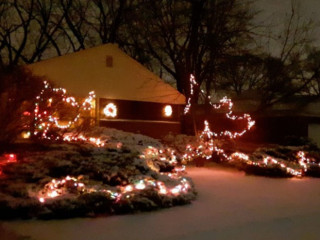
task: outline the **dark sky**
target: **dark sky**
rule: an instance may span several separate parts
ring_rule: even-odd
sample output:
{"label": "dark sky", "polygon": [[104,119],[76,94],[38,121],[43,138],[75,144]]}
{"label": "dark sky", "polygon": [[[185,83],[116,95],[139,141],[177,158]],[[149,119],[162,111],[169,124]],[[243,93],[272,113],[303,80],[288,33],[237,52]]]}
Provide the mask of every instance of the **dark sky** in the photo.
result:
{"label": "dark sky", "polygon": [[[286,14],[290,14],[291,10],[291,0],[257,0],[256,4],[258,9],[262,11],[257,17],[257,22],[262,22],[266,24],[272,22],[275,31],[279,30],[283,26]],[[299,9],[301,17],[306,20],[311,19],[313,20],[315,28],[311,36],[314,40],[314,45],[320,46],[320,0],[294,0],[299,5]]]}
{"label": "dark sky", "polygon": [[[257,5],[263,10],[265,15],[272,14],[273,12],[276,16],[280,17],[284,15],[287,12],[291,10],[290,8],[291,4],[291,0],[257,0]],[[300,7],[301,15],[307,17],[312,18],[316,21],[320,21],[320,0],[295,0],[295,1]]]}

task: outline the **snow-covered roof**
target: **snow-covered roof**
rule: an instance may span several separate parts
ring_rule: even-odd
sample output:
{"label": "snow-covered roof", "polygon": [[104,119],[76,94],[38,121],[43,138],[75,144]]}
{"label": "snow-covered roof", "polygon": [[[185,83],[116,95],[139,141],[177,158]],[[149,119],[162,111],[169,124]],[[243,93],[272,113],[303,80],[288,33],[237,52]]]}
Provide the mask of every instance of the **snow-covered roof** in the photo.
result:
{"label": "snow-covered roof", "polygon": [[58,85],[58,86],[66,88],[68,92],[77,96],[87,96],[89,92],[93,90],[99,98],[117,99],[142,101],[177,104],[185,104],[185,97],[174,88],[168,84],[164,82],[158,77],[132,58],[127,55],[114,44],[106,44],[100,46],[88,49],[58,57],[53,58],[32,64],[27,66],[35,75],[44,76]]}

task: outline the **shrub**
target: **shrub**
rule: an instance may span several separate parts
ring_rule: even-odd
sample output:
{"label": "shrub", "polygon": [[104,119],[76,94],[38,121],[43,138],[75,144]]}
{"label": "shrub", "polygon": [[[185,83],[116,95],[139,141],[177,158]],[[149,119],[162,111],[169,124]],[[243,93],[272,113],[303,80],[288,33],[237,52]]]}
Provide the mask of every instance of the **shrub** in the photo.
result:
{"label": "shrub", "polygon": [[[32,114],[34,105],[35,98],[43,86],[41,78],[33,76],[30,72],[23,68],[18,66],[0,66],[0,144],[2,152],[5,147],[16,140],[21,131],[30,125],[30,114]],[[26,116],[23,115],[24,112]]]}

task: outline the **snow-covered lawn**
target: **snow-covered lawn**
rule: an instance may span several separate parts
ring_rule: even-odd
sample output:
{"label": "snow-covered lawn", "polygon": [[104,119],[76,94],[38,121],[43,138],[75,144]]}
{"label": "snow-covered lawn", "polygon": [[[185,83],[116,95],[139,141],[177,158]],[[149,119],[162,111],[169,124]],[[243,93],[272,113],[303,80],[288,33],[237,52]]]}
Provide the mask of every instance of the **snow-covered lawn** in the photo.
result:
{"label": "snow-covered lawn", "polygon": [[76,219],[41,221],[37,220],[2,222],[0,226],[0,237],[2,228],[14,232],[19,235],[28,236],[35,240],[76,240],[135,239],[139,240],[148,239],[156,240],[161,239],[171,240],[234,239],[265,239],[269,240],[278,239],[320,239],[320,179],[311,178],[295,179],[275,179],[262,177],[246,176],[242,173],[234,170],[228,170],[216,167],[209,168],[192,168],[186,169],[194,181],[199,194],[198,199],[189,205],[140,214],[87,219]]}

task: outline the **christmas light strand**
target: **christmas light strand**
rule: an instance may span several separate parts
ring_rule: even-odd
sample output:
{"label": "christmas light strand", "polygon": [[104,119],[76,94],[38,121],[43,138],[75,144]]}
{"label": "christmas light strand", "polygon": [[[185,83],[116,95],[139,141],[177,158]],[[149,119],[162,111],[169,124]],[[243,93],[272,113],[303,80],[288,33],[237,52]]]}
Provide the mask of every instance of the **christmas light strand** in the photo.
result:
{"label": "christmas light strand", "polygon": [[187,103],[184,109],[184,114],[185,114],[189,113],[192,103],[191,104],[193,93],[194,95],[194,86],[197,86],[197,81],[196,83],[195,78],[191,73],[190,77],[189,82],[190,80],[190,93],[187,100]]}
{"label": "christmas light strand", "polygon": [[97,192],[106,193],[109,197],[117,202],[123,199],[130,197],[130,194],[149,189],[154,189],[158,194],[162,195],[173,196],[177,196],[181,194],[186,194],[191,188],[189,181],[185,178],[181,177],[178,184],[172,187],[167,187],[163,181],[155,180],[150,178],[146,178],[138,180],[131,184],[124,186],[119,186],[115,190],[104,188],[100,188],[93,186],[87,186],[74,177],[68,176],[64,178],[59,180],[53,179],[48,183],[44,187],[37,195],[39,202],[44,203],[49,200],[64,196],[70,194],[74,194],[78,195],[80,194]]}
{"label": "christmas light strand", "polygon": [[[90,111],[92,108],[92,102],[95,98],[95,94],[93,91],[89,92],[89,96],[83,100],[82,104],[78,103],[75,98],[71,96],[67,96],[67,91],[63,88],[52,88],[50,84],[46,81],[44,81],[44,87],[36,98],[37,102],[36,100],[34,111],[34,125],[35,131],[32,133],[36,136],[40,135],[41,138],[51,140],[60,140],[70,142],[76,142],[78,141],[91,143],[95,145],[100,147],[104,146],[104,142],[97,138],[87,138],[82,135],[79,136],[67,134],[54,136],[53,135],[49,136],[48,134],[52,128],[57,128],[62,130],[66,130],[78,122],[81,116],[81,111]],[[69,105],[75,109],[77,113],[75,117],[66,124],[61,124],[59,118],[50,114],[51,107],[54,103],[53,96],[59,99],[56,101],[65,103]],[[41,107],[39,106],[45,107],[46,110],[41,111]],[[47,97],[46,94],[50,94],[50,98]]]}
{"label": "christmas light strand", "polygon": [[[210,96],[208,96],[209,104],[216,110],[220,109],[223,107],[227,107],[226,117],[231,120],[246,120],[247,122],[246,127],[242,131],[238,132],[233,132],[226,130],[219,133],[214,132],[210,130],[209,124],[207,120],[204,121],[204,129],[201,133],[199,137],[200,144],[195,148],[190,145],[186,145],[186,152],[183,156],[184,159],[189,161],[197,157],[202,157],[208,159],[212,158],[213,151],[223,156],[227,159],[230,157],[225,154],[224,150],[214,145],[214,138],[223,137],[227,137],[230,139],[234,139],[243,135],[253,127],[255,123],[251,118],[250,114],[244,114],[240,116],[233,115],[232,109],[233,105],[232,101],[226,97],[222,98],[218,104],[213,104],[211,101]],[[191,73],[190,78],[190,92],[186,106],[183,113],[187,114],[190,110],[191,106],[191,102],[194,92],[194,87],[198,85],[195,80],[194,76]]]}
{"label": "christmas light strand", "polygon": [[[77,178],[68,176],[59,180],[54,179],[47,183],[41,191],[37,195],[40,202],[45,203],[48,199],[52,199],[69,194],[78,194],[94,192],[104,192],[117,202],[124,197],[128,199],[128,194],[150,188],[154,188],[159,194],[171,196],[176,196],[187,193],[192,188],[189,182],[186,178],[180,177],[180,173],[185,170],[185,166],[177,166],[177,158],[174,150],[169,148],[161,150],[152,147],[148,147],[140,157],[145,160],[153,158],[163,161],[174,167],[175,174],[170,173],[166,175],[170,178],[177,180],[179,182],[176,186],[169,187],[163,182],[158,180],[154,180],[150,178],[141,179],[125,186],[120,186],[115,190],[103,188],[99,188],[92,186],[87,186]],[[50,114],[50,108],[54,103],[55,99],[51,96],[48,100],[45,95],[52,92],[58,99],[74,108],[78,111],[82,110],[86,111],[91,110],[91,102],[95,97],[94,92],[89,92],[89,97],[84,100],[82,104],[79,104],[74,97],[67,96],[67,91],[63,88],[52,88],[48,82],[44,82],[44,88],[36,99],[34,112],[35,128],[34,135],[40,134],[42,138],[50,140],[59,140],[67,142],[83,142],[90,143],[98,147],[104,147],[106,143],[99,138],[87,137],[81,134],[78,135],[71,132],[56,136],[49,136],[49,133],[52,128],[67,130],[78,121],[81,116],[79,112],[74,119],[65,124],[61,124],[59,118]],[[108,105],[108,111],[112,110],[112,118],[117,111],[114,105]],[[42,105],[46,105],[46,110],[41,110]]]}
{"label": "christmas light strand", "polygon": [[[229,100],[227,97],[223,97],[219,102],[219,104],[212,104],[210,96],[208,96],[208,99],[211,106],[216,110],[220,109],[223,107],[227,107],[228,112],[226,113],[226,117],[231,120],[235,121],[236,120],[246,120],[247,123],[245,128],[242,131],[238,132],[232,132],[227,130],[219,133],[213,132],[211,132],[214,137],[227,137],[231,139],[234,139],[238,137],[242,136],[248,131],[255,125],[255,121],[253,120],[249,114],[244,114],[240,116],[233,115],[232,106],[233,108],[233,103],[230,98]],[[194,96],[194,87],[198,85],[196,81],[195,82],[195,78],[191,73],[190,78],[190,93],[184,110],[184,114],[186,114],[190,112],[191,105],[193,94]],[[205,121],[205,125],[209,125],[207,121]],[[201,92],[204,93],[203,89]]]}
{"label": "christmas light strand", "polygon": [[190,161],[196,159],[200,157],[202,158],[211,159],[214,153],[222,157],[222,159],[229,162],[236,161],[241,161],[246,164],[261,167],[271,167],[276,166],[280,168],[285,170],[287,174],[297,177],[301,177],[308,171],[309,167],[315,165],[320,167],[320,163],[316,163],[316,161],[306,157],[306,153],[303,151],[299,151],[296,156],[297,163],[293,162],[289,163],[283,160],[276,159],[270,156],[264,156],[262,160],[256,160],[254,161],[250,159],[249,155],[239,152],[235,152],[231,154],[227,154],[224,149],[220,148],[214,143],[210,129],[207,122],[204,130],[199,137],[200,141],[199,145],[196,147],[189,145],[186,146],[186,151],[183,157],[186,161]]}
{"label": "christmas light strand", "polygon": [[[299,151],[296,158],[297,163],[294,162],[289,164],[285,161],[276,159],[270,156],[264,156],[262,161],[252,161],[247,153],[235,152],[231,154],[227,154],[224,149],[217,146],[214,141],[214,138],[223,137],[227,137],[231,139],[234,139],[243,135],[253,127],[255,123],[249,114],[244,114],[240,116],[233,115],[232,109],[233,105],[232,101],[226,97],[222,98],[218,104],[213,104],[210,100],[210,96],[208,97],[210,105],[216,110],[220,109],[223,107],[227,107],[228,112],[226,113],[226,117],[231,120],[246,120],[247,122],[246,128],[239,132],[223,131],[219,133],[211,131],[207,120],[204,121],[204,128],[199,137],[199,143],[196,147],[189,145],[186,146],[186,151],[183,156],[183,160],[190,161],[199,158],[211,159],[214,153],[222,157],[223,160],[228,161],[241,161],[249,165],[252,165],[260,167],[269,167],[276,166],[285,170],[287,174],[298,177],[302,177],[312,165],[316,165],[320,168],[320,163],[317,163],[313,160],[307,158],[305,152]],[[197,84],[193,75],[190,75],[190,93],[187,104],[185,108],[185,114],[189,112],[191,107],[191,99],[193,95],[193,89]]]}

